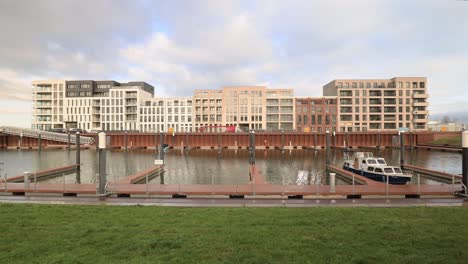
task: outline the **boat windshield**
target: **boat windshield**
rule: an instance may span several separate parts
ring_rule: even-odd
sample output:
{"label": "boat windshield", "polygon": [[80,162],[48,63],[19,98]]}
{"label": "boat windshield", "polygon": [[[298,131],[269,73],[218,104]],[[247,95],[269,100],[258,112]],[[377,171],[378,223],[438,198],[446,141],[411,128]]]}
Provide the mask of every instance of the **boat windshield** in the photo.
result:
{"label": "boat windshield", "polygon": [[367,163],[370,164],[377,164],[377,163],[375,159],[367,159]]}
{"label": "boat windshield", "polygon": [[399,168],[393,168],[396,174],[397,173],[402,173],[401,169]]}
{"label": "boat windshield", "polygon": [[377,159],[378,163],[381,164],[385,165],[386,164],[384,159]]}
{"label": "boat windshield", "polygon": [[391,168],[384,168],[384,172],[387,173],[393,173],[393,169]]}

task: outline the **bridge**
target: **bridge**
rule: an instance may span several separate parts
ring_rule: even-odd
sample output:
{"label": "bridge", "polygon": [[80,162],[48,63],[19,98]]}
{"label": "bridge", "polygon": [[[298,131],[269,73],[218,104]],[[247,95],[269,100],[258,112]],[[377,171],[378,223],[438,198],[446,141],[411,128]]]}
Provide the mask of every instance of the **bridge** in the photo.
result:
{"label": "bridge", "polygon": [[[40,142],[41,146],[63,144],[63,145],[68,143],[76,145],[76,136],[68,134],[46,131],[24,128],[13,127],[7,126],[0,126],[0,147],[38,147]],[[92,145],[95,141],[93,137],[85,136],[80,136],[80,144]]]}

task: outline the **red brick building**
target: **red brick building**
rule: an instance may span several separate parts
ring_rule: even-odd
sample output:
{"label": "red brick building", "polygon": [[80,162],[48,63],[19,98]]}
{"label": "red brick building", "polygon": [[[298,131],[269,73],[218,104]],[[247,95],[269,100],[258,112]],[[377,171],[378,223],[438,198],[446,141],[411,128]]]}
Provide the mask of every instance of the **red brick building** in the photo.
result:
{"label": "red brick building", "polygon": [[296,97],[296,105],[295,109],[296,119],[296,127],[297,131],[308,132],[313,132],[322,133],[326,131],[337,131],[337,98],[333,96],[326,97]]}

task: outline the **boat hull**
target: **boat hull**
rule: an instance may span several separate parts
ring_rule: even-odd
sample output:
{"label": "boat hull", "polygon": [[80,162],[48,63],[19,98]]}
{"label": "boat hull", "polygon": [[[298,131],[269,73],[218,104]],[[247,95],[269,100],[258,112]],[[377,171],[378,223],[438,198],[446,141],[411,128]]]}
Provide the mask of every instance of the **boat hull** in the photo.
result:
{"label": "boat hull", "polygon": [[346,166],[343,166],[343,169],[350,171],[354,173],[365,177],[375,181],[386,183],[387,181],[387,177],[389,177],[389,184],[399,185],[403,185],[410,181],[412,179],[409,177],[393,176],[389,176],[367,172],[350,167]]}

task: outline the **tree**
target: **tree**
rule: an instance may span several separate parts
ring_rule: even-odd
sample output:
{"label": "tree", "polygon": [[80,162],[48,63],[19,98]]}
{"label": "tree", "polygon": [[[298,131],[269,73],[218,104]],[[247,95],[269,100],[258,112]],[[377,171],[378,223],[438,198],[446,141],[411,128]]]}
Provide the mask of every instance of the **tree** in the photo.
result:
{"label": "tree", "polygon": [[447,124],[452,122],[453,121],[449,118],[451,117],[445,116],[444,115],[441,121],[442,124]]}

